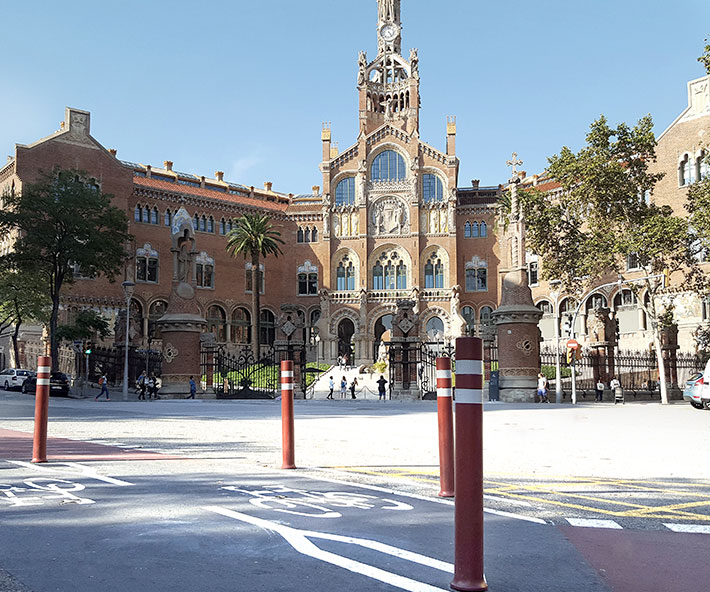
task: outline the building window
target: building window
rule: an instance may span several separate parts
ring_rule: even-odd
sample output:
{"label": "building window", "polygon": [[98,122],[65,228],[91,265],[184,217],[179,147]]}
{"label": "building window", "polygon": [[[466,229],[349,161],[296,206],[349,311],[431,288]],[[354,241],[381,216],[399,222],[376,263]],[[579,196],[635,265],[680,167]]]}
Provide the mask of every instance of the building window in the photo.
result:
{"label": "building window", "polygon": [[375,265],[373,269],[373,289],[378,290],[384,289],[384,272],[383,267],[379,261]]}
{"label": "building window", "polygon": [[151,339],[160,338],[157,326],[157,322],[166,312],[168,303],[162,300],[158,300],[150,304],[148,318],[148,333]]}
{"label": "building window", "polygon": [[304,234],[304,230],[300,227],[299,226],[297,233],[297,243],[304,243],[305,241]]}
{"label": "building window", "polygon": [[316,227],[315,226],[312,230],[311,235],[311,242],[317,242],[318,240],[318,232]]}
{"label": "building window", "polygon": [[298,295],[318,295],[318,268],[309,261],[305,261],[304,265],[298,267]]}
{"label": "building window", "polygon": [[710,296],[707,295],[702,298],[702,320],[705,322],[710,321]]}
{"label": "building window", "polygon": [[226,228],[225,219],[223,218],[221,218],[219,224],[219,231],[220,235],[225,235],[226,233]]}
{"label": "building window", "polygon": [[149,207],[147,206],[146,205],[143,209],[142,216],[142,220],[140,220],[144,223],[150,223],[150,218],[151,212]]}
{"label": "building window", "polygon": [[339,291],[351,291],[355,290],[355,269],[353,264],[346,256],[339,264],[336,270],[336,289]]}
{"label": "building window", "polygon": [[200,219],[198,214],[195,214],[193,222],[194,230],[197,231],[199,230],[199,225]]}
{"label": "building window", "polygon": [[260,344],[271,346],[275,340],[275,318],[273,313],[266,309],[261,311],[260,316]]}
{"label": "building window", "polygon": [[444,287],[444,276],[443,265],[439,257],[433,256],[428,259],[424,269],[425,271],[425,289],[440,289]]}
{"label": "building window", "polygon": [[310,229],[308,226],[305,230],[304,235],[305,243],[307,243],[311,242],[311,234]]}
{"label": "building window", "polygon": [[694,181],[693,167],[688,154],[685,154],[679,165],[679,184],[682,186],[688,185],[693,183]]}
{"label": "building window", "polygon": [[704,150],[703,150],[697,160],[697,173],[696,177],[698,181],[703,181],[710,178],[710,163],[708,163],[708,153]]}
{"label": "building window", "polygon": [[543,300],[536,304],[536,307],[540,310],[541,310],[543,314],[548,315],[554,314],[553,313],[553,309],[552,305],[549,301]]}
{"label": "building window", "polygon": [[403,290],[407,289],[407,268],[403,261],[400,261],[396,268],[396,282],[397,290]]}
{"label": "building window", "polygon": [[487,225],[485,221],[481,221],[480,226],[480,237],[484,237],[483,238],[487,237]]}
{"label": "building window", "polygon": [[529,285],[534,286],[538,284],[538,261],[531,261],[528,265],[528,281]]}
{"label": "building window", "polygon": [[172,217],[171,212],[169,209],[165,211],[164,218],[164,225],[168,227],[170,227],[172,223]]}
{"label": "building window", "polygon": [[321,315],[321,310],[317,309],[311,311],[310,316],[308,338],[308,343],[312,345],[316,345],[317,324],[320,319]]}
{"label": "building window", "polygon": [[226,342],[226,314],[222,307],[215,305],[209,307],[207,314],[208,333],[209,332],[213,333],[217,342],[222,343]]}
{"label": "building window", "polygon": [[467,292],[484,292],[488,291],[487,262],[475,256],[472,260],[466,263],[465,268],[465,288]]}
{"label": "building window", "polygon": [[443,184],[441,180],[438,176],[431,174],[424,174],[422,177],[422,194],[424,203],[435,202],[439,202],[443,201]]}
{"label": "building window", "polygon": [[246,344],[251,343],[251,316],[249,312],[246,308],[241,307],[234,310],[231,319],[231,341],[240,344]]}
{"label": "building window", "polygon": [[141,248],[137,249],[136,254],[136,282],[158,283],[158,253],[148,242]]}
{"label": "building window", "polygon": [[[245,287],[246,285],[245,293],[252,293],[252,263],[247,263],[245,267]],[[264,266],[263,264],[259,264],[259,272],[258,272],[260,288],[260,293],[264,294],[265,291]]]}
{"label": "building window", "polygon": [[338,206],[355,205],[355,177],[348,177],[339,182],[336,187],[335,198],[335,205]]}
{"label": "building window", "polygon": [[203,215],[200,219],[200,223],[199,230],[203,232],[206,232],[207,228],[207,221],[206,216]]}
{"label": "building window", "polygon": [[434,316],[427,321],[425,328],[428,340],[437,341],[443,340],[444,334],[444,324],[442,320],[438,317]]}
{"label": "building window", "polygon": [[134,221],[137,222],[141,222],[142,209],[140,205],[136,205],[134,211]]}
{"label": "building window", "polygon": [[214,288],[214,258],[209,257],[207,253],[203,251],[196,258],[196,283],[198,287],[207,288]]}
{"label": "building window", "polygon": [[471,225],[471,238],[478,238],[479,236],[479,223],[474,221]]}
{"label": "building window", "polygon": [[151,218],[150,223],[156,225],[158,224],[159,217],[159,213],[157,208],[155,206],[151,212]]}
{"label": "building window", "polygon": [[481,326],[491,326],[492,322],[492,318],[493,310],[490,306],[483,306],[480,310],[480,322]]}
{"label": "building window", "polygon": [[210,216],[207,223],[207,232],[212,233],[214,233],[215,228],[214,225],[214,217]]}
{"label": "building window", "polygon": [[626,269],[629,271],[633,270],[637,270],[641,268],[640,261],[637,253],[627,253]]}
{"label": "building window", "polygon": [[471,223],[467,220],[464,226],[464,238],[471,238],[471,231],[472,231],[471,227]]}
{"label": "building window", "polygon": [[371,179],[373,182],[396,181],[400,181],[406,179],[406,170],[404,158],[398,153],[391,150],[380,153],[374,160],[371,169]]}

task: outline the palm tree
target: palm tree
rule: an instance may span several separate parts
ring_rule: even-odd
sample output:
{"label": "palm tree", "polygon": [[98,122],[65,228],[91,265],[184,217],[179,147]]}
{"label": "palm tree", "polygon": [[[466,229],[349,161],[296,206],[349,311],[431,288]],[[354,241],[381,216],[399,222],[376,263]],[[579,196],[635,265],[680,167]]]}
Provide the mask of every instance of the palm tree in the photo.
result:
{"label": "palm tree", "polygon": [[243,255],[245,259],[251,258],[252,315],[252,350],[255,361],[260,359],[260,289],[261,285],[259,269],[260,257],[271,255],[278,257],[282,252],[278,244],[285,244],[278,231],[274,230],[268,216],[261,214],[244,214],[241,218],[237,219],[234,228],[227,234],[228,240],[226,249],[233,256]]}

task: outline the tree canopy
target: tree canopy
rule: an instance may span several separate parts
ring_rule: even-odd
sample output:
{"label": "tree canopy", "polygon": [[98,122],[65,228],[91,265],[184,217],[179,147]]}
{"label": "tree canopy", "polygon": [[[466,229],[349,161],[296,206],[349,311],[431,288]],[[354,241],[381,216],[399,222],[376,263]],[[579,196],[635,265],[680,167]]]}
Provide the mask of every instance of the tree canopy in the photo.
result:
{"label": "tree canopy", "polygon": [[698,56],[698,61],[702,63],[705,69],[707,74],[710,75],[710,40],[706,38],[705,41],[706,44],[704,48],[703,54],[699,57]]}
{"label": "tree canopy", "polygon": [[24,184],[21,192],[10,192],[3,196],[4,207],[0,212],[0,229],[6,232],[15,231],[14,250],[1,258],[12,269],[37,275],[41,280],[45,292],[51,303],[49,324],[52,364],[55,369],[58,361],[56,332],[61,292],[66,284],[72,284],[76,274],[86,277],[106,276],[111,281],[121,269],[127,255],[126,246],[130,238],[127,218],[124,211],[112,205],[112,196],[104,193],[82,171],[57,169],[53,173],[43,173],[37,182]]}

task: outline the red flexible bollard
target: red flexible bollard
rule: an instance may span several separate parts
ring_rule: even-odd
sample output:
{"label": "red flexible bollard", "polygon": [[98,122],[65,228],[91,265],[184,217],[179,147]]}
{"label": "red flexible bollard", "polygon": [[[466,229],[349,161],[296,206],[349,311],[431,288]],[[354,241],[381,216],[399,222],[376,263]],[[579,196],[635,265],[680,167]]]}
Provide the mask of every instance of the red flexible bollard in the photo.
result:
{"label": "red flexible bollard", "polygon": [[436,362],[437,396],[438,424],[440,471],[440,497],[454,497],[454,453],[453,430],[452,395],[451,359],[447,357],[438,357]]}
{"label": "red flexible bollard", "polygon": [[37,379],[35,393],[35,416],[33,446],[33,454],[32,463],[42,463],[47,462],[47,441],[48,411],[50,388],[51,358],[47,356],[42,356],[38,357]]}
{"label": "red flexible bollard", "polygon": [[293,400],[294,392],[294,362],[290,360],[281,361],[281,392],[282,414],[282,436],[283,458],[282,469],[296,469],[294,449],[295,444],[294,433],[294,404]]}
{"label": "red flexible bollard", "polygon": [[456,378],[455,459],[455,561],[454,578],[450,585],[453,590],[482,592],[488,589],[484,574],[483,473],[483,440],[482,435],[483,421],[483,388],[482,339],[473,337],[456,338]]}

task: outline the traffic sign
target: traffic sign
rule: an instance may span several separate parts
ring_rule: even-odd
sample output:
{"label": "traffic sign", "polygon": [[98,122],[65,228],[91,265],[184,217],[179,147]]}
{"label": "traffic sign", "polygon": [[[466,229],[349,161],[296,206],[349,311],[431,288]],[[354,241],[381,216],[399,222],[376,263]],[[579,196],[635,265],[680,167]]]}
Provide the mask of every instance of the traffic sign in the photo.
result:
{"label": "traffic sign", "polygon": [[574,339],[569,339],[566,344],[567,348],[575,350],[579,348],[580,346],[579,342]]}

